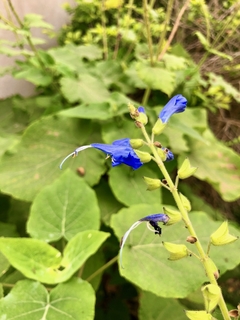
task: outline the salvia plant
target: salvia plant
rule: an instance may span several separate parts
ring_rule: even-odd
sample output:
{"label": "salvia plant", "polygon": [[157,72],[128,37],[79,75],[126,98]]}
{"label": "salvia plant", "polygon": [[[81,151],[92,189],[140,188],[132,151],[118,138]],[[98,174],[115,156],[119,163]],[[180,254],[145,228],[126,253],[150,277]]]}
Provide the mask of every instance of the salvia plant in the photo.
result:
{"label": "salvia plant", "polygon": [[[230,234],[227,221],[223,222],[220,227],[209,236],[209,242],[207,251],[205,251],[190,218],[191,205],[187,197],[178,192],[178,184],[180,179],[185,179],[193,175],[197,168],[192,166],[189,160],[185,159],[178,171],[175,181],[172,180],[165,166],[165,162],[173,160],[174,156],[170,150],[162,146],[161,141],[161,134],[173,114],[184,112],[187,106],[187,99],[179,94],[171,99],[164,107],[160,113],[158,118],[149,135],[145,127],[148,122],[148,118],[143,107],[135,108],[130,102],[129,105],[130,116],[134,119],[136,125],[141,131],[144,139],[133,139],[125,138],[114,141],[111,145],[98,143],[93,143],[89,145],[79,147],[66,157],[59,166],[62,168],[63,164],[68,158],[77,156],[79,152],[89,148],[94,148],[103,151],[111,159],[113,167],[124,164],[136,170],[147,162],[154,161],[164,176],[164,180],[154,179],[150,177],[143,177],[150,191],[161,187],[166,188],[172,195],[178,208],[174,209],[163,207],[163,213],[152,213],[144,217],[140,217],[138,221],[134,222],[129,228],[123,236],[120,245],[120,267],[124,269],[123,262],[124,247],[131,232],[142,223],[146,221],[148,230],[160,236],[163,230],[159,225],[160,221],[164,226],[170,226],[181,221],[189,232],[189,236],[185,239],[189,244],[195,246],[197,250],[197,254],[185,244],[165,241],[162,242],[163,249],[167,250],[169,254],[169,260],[174,261],[193,256],[201,263],[209,280],[202,288],[202,292],[205,304],[205,310],[193,311],[187,310],[186,315],[189,319],[196,320],[215,319],[211,314],[218,304],[224,319],[230,319],[230,315],[225,302],[220,288],[217,281],[219,277],[219,270],[209,255],[211,246],[221,246],[230,244],[238,239],[238,237]],[[148,147],[149,151],[140,151],[139,149],[144,146]]]}

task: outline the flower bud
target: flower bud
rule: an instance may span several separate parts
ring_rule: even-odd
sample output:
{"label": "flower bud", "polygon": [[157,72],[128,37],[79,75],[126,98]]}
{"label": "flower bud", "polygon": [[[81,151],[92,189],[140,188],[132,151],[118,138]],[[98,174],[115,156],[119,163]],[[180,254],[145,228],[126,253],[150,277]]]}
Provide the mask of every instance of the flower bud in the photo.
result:
{"label": "flower bud", "polygon": [[131,148],[137,149],[143,146],[143,140],[141,139],[130,139],[130,141],[129,141],[131,146],[133,147]]}
{"label": "flower bud", "polygon": [[186,310],[185,313],[186,311],[186,316],[191,320],[211,320],[213,319],[211,315],[212,314],[210,314],[205,311],[194,311]]}
{"label": "flower bud", "polygon": [[134,151],[137,155],[142,163],[146,163],[152,160],[152,156],[147,152],[145,152],[137,150],[134,149]]}
{"label": "flower bud", "polygon": [[136,118],[135,116],[136,121],[140,122],[141,124],[146,125],[148,122],[148,118],[146,114],[142,112],[139,112],[139,114]]}
{"label": "flower bud", "polygon": [[147,190],[151,191],[154,190],[155,190],[161,187],[161,181],[158,179],[154,179],[147,177],[143,177],[144,180],[147,185]]}
{"label": "flower bud", "polygon": [[213,261],[209,258],[208,261],[208,267],[213,275],[214,275],[215,279],[217,280],[219,277],[220,276],[219,271],[217,267]]}
{"label": "flower bud", "polygon": [[154,125],[152,129],[152,133],[155,135],[157,135],[161,134],[166,126],[166,123],[163,123],[161,119],[159,118]]}
{"label": "flower bud", "polygon": [[183,258],[189,255],[189,253],[187,247],[184,245],[179,244],[175,244],[168,242],[163,242],[163,246],[164,246],[166,250],[170,252],[170,257],[167,259],[172,260],[178,260]]}
{"label": "flower bud", "polygon": [[234,242],[235,241],[239,238],[235,236],[229,234],[228,223],[228,221],[224,221],[221,225],[215,232],[211,234],[210,239],[211,237],[211,243],[216,246],[219,246]]}
{"label": "flower bud", "polygon": [[238,319],[238,318],[240,315],[240,313],[238,309],[233,309],[229,311],[229,316],[234,318]]}
{"label": "flower bud", "polygon": [[176,223],[180,221],[181,219],[182,221],[182,216],[180,212],[176,210],[173,210],[169,208],[163,207],[163,209],[164,213],[168,215],[170,219],[169,220],[166,225],[171,225]]}
{"label": "flower bud", "polygon": [[187,159],[189,158],[185,159],[180,168],[178,171],[178,175],[180,179],[185,179],[193,175],[197,169],[197,167],[191,167],[191,165],[189,159]]}
{"label": "flower bud", "polygon": [[136,115],[137,112],[138,114],[137,108],[136,108],[130,103],[128,103],[128,107],[131,117],[135,117]]}
{"label": "flower bud", "polygon": [[219,286],[214,284],[209,284],[201,288],[204,299],[205,307],[205,308],[207,312],[211,312],[217,305],[218,304],[221,293],[221,290]]}
{"label": "flower bud", "polygon": [[157,152],[160,157],[162,161],[165,161],[167,157],[167,155],[163,148],[157,148]]}
{"label": "flower bud", "polygon": [[188,242],[192,244],[196,243],[197,242],[197,238],[193,236],[188,236],[186,240]]}
{"label": "flower bud", "polygon": [[183,194],[179,193],[180,197],[181,200],[184,207],[188,212],[191,211],[191,204],[187,197],[186,198]]}

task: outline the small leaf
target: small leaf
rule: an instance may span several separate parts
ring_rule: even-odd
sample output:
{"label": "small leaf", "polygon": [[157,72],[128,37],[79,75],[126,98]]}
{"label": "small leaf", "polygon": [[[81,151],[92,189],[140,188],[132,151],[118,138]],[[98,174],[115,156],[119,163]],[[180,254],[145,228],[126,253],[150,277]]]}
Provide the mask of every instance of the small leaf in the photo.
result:
{"label": "small leaf", "polygon": [[53,80],[51,75],[40,69],[36,68],[33,66],[26,66],[24,67],[18,71],[14,71],[13,76],[17,79],[24,79],[36,85],[43,86],[48,86]]}

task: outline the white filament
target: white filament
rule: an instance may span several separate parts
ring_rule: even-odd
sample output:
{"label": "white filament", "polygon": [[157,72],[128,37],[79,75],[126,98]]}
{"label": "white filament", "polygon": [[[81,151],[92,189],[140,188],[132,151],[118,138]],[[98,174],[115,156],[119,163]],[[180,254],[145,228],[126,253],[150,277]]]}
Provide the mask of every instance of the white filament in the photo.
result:
{"label": "white filament", "polygon": [[77,156],[79,152],[88,148],[90,148],[93,146],[91,145],[85,145],[87,146],[82,146],[78,148],[74,151],[64,158],[60,165],[60,169],[62,169],[62,166],[63,164],[68,158]]}
{"label": "white filament", "polygon": [[125,243],[131,231],[135,228],[144,221],[138,221],[134,223],[124,235],[122,239],[120,251],[120,264],[121,268],[124,268],[122,264],[122,251]]}

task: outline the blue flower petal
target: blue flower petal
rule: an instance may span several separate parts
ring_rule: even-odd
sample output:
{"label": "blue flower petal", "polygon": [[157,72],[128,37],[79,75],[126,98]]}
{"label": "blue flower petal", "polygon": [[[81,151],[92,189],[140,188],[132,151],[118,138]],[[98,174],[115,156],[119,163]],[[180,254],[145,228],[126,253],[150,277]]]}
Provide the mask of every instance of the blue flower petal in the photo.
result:
{"label": "blue flower petal", "polygon": [[174,155],[169,149],[165,149],[167,152],[166,162],[171,161],[174,159]]}
{"label": "blue flower petal", "polygon": [[113,142],[112,145],[97,143],[95,143],[91,144],[91,146],[104,152],[112,158],[112,166],[114,167],[119,165],[123,163],[131,167],[135,170],[142,166],[143,164],[140,160],[136,153],[134,151],[130,144],[130,139],[126,138],[124,139],[120,139]]}
{"label": "blue flower petal", "polygon": [[139,106],[141,107],[138,107],[138,111],[142,113],[145,113],[145,108],[143,106]]}
{"label": "blue flower petal", "polygon": [[163,222],[164,224],[168,222],[169,220],[169,219],[168,215],[164,214],[152,214],[140,219],[139,221],[148,221],[159,222]]}
{"label": "blue flower petal", "polygon": [[174,113],[180,113],[185,111],[187,104],[187,99],[181,95],[180,94],[175,96],[164,106],[164,107],[160,113],[159,117],[163,123],[166,123],[169,119]]}

